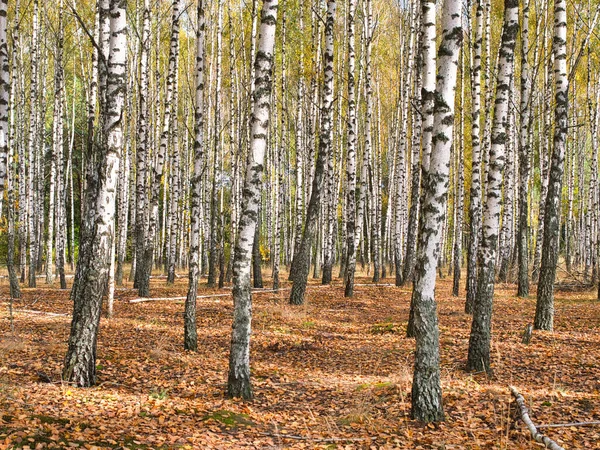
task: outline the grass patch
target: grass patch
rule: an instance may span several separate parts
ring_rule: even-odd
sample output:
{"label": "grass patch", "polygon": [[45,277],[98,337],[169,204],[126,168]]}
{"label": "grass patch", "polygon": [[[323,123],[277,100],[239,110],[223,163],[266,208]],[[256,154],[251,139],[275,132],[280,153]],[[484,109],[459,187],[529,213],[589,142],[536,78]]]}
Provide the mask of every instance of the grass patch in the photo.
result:
{"label": "grass patch", "polygon": [[218,410],[204,416],[201,420],[205,421],[208,420],[213,420],[217,422],[221,423],[229,427],[246,426],[253,426],[256,424],[250,420],[248,415],[244,414],[236,413],[231,411],[225,410]]}
{"label": "grass patch", "polygon": [[34,418],[39,419],[41,423],[46,424],[57,424],[66,425],[70,423],[70,420],[65,418],[58,418],[50,416],[42,415],[33,415],[32,418]]}
{"label": "grass patch", "polygon": [[402,334],[403,331],[400,325],[392,322],[385,322],[383,323],[377,323],[372,326],[370,330],[371,334],[379,335],[388,334]]}

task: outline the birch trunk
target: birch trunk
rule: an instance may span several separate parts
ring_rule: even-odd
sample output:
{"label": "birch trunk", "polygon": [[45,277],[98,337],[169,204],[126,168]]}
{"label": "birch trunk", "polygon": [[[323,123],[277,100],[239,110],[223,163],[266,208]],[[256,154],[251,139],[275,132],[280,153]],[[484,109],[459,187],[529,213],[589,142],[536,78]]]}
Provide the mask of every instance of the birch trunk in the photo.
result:
{"label": "birch trunk", "polygon": [[144,8],[142,14],[142,29],[140,63],[140,86],[138,92],[138,109],[136,146],[136,196],[135,227],[135,249],[136,269],[133,287],[138,289],[143,272],[144,251],[146,230],[146,207],[148,199],[147,192],[147,159],[149,138],[148,129],[148,97],[149,75],[150,27],[150,0],[144,0]]}
{"label": "birch trunk", "polygon": [[233,270],[233,292],[234,308],[227,388],[227,396],[251,399],[253,395],[250,377],[251,294],[250,281],[252,248],[259,209],[261,192],[261,180],[268,133],[273,64],[278,0],[265,0],[263,4],[258,49],[254,66],[255,74],[253,98],[251,141],[243,192],[238,236],[235,248]]}
{"label": "birch trunk", "polygon": [[553,41],[555,92],[555,120],[554,143],[551,162],[547,196],[545,204],[544,231],[534,327],[536,329],[552,331],[554,318],[554,285],[558,260],[559,248],[559,240],[560,204],[568,122],[568,92],[569,86],[566,59],[567,9],[566,0],[554,0],[554,37]]}
{"label": "birch trunk", "polygon": [[529,296],[529,273],[528,250],[529,235],[528,212],[528,203],[529,165],[531,117],[531,85],[528,60],[529,46],[529,10],[530,0],[525,0],[523,7],[521,38],[521,94],[520,111],[521,119],[519,145],[519,201],[518,238],[518,296],[525,298]]}
{"label": "birch trunk", "polygon": [[169,137],[172,129],[171,124],[173,112],[173,93],[178,66],[179,52],[179,32],[180,4],[179,0],[173,0],[173,6],[168,69],[163,127],[160,137],[160,143],[151,177],[150,208],[143,262],[138,260],[138,264],[143,264],[142,275],[139,281],[139,296],[144,297],[149,297],[150,277],[154,263],[155,241],[158,223],[158,216],[159,196],[167,152]]}
{"label": "birch trunk", "polygon": [[482,237],[479,253],[479,266],[477,296],[475,303],[470,337],[467,368],[472,371],[485,371],[491,374],[490,359],[491,327],[492,310],[499,230],[502,205],[502,179],[506,158],[506,147],[509,134],[509,98],[514,66],[514,58],[516,39],[519,27],[519,0],[504,0],[504,21],[498,65],[498,75],[492,132],[486,195],[486,201],[484,207]]}
{"label": "birch trunk", "polygon": [[467,80],[465,73],[465,47],[461,51],[461,60],[460,64],[461,70],[461,84],[460,96],[461,102],[460,123],[458,137],[454,148],[457,149],[455,178],[456,188],[454,201],[455,209],[454,237],[453,248],[453,259],[452,263],[453,269],[453,288],[452,293],[454,297],[459,295],[461,273],[463,230],[464,192],[464,142],[465,138],[464,129],[464,115],[466,107],[465,102],[465,91],[464,86]]}
{"label": "birch trunk", "polygon": [[34,0],[33,13],[33,26],[31,50],[31,72],[30,95],[30,113],[28,155],[28,187],[27,206],[28,228],[29,234],[28,238],[29,256],[29,274],[28,283],[29,287],[36,287],[37,245],[35,216],[34,212],[37,205],[32,204],[35,200],[35,158],[38,144],[37,139],[38,135],[37,132],[39,115],[38,114],[38,35],[39,5],[38,0]]}
{"label": "birch trunk", "polygon": [[205,32],[205,17],[203,0],[198,0],[197,7],[197,18],[195,76],[195,95],[194,150],[191,201],[191,228],[189,258],[189,281],[188,292],[185,304],[184,323],[184,348],[193,351],[197,351],[196,304],[198,282],[200,274],[200,247],[202,219],[201,215],[202,203],[202,180],[204,169],[204,76],[205,64],[204,60]]}
{"label": "birch trunk", "polygon": [[[15,217],[17,210],[14,193],[15,177],[18,168],[14,168],[14,155],[20,153],[15,149],[22,148],[23,144],[17,142],[16,106],[17,88],[18,55],[16,46],[18,42],[19,10],[20,2],[17,0],[14,20],[13,33],[12,63],[11,86],[5,86],[5,77],[8,73],[8,50],[5,33],[4,39],[0,39],[0,67],[2,71],[0,75],[0,100],[4,94],[10,94],[5,105],[9,107],[10,123],[0,123],[0,151],[8,150],[7,161],[7,217],[8,221],[7,246],[7,268],[9,277],[10,295],[12,299],[21,297],[21,294],[17,270],[15,268]],[[6,14],[1,13],[7,11],[7,1],[0,1],[0,28],[6,31],[7,23],[1,23],[7,20]],[[3,112],[4,102],[0,102],[0,120],[3,120]],[[5,138],[8,142],[1,142]]]}
{"label": "birch trunk", "polygon": [[319,151],[316,163],[311,192],[301,244],[299,249],[294,259],[294,268],[293,283],[289,303],[297,305],[303,304],[310,264],[310,255],[318,220],[323,184],[323,178],[325,167],[331,157],[333,131],[332,127],[333,119],[333,71],[334,43],[333,28],[336,5],[335,0],[327,0],[327,14],[325,30],[324,75],[324,83],[322,91],[321,108],[321,119],[319,147]]}
{"label": "birch trunk", "polygon": [[[421,25],[422,31],[420,48],[422,81],[421,92],[421,105],[423,130],[422,131],[422,149],[421,164],[422,178],[421,183],[425,183],[425,172],[429,163],[430,156],[432,149],[432,137],[434,121],[434,101],[436,86],[436,41],[437,37],[436,26],[436,2],[432,0],[421,0]],[[413,281],[417,244],[417,232],[420,228],[418,209],[413,210],[412,205],[416,204],[415,208],[419,207],[418,202],[413,199],[419,194],[414,193],[410,195],[412,199],[409,215],[409,222],[406,249],[406,253],[402,277],[404,283]],[[413,171],[417,168],[413,161]],[[413,180],[413,189],[417,180]]]}
{"label": "birch trunk", "polygon": [[55,214],[55,198],[63,195],[57,188],[57,173],[60,169],[58,164],[62,164],[63,128],[63,111],[64,101],[63,97],[64,93],[63,50],[62,2],[59,2],[59,10],[58,29],[54,68],[55,72],[54,77],[54,100],[53,123],[53,137],[50,166],[50,177],[48,211],[46,250],[46,283],[52,286],[54,279],[54,269],[53,257]]}
{"label": "birch trunk", "polygon": [[110,0],[110,43],[106,90],[106,115],[103,119],[103,131],[106,137],[106,143],[99,153],[99,165],[100,169],[96,209],[97,213],[89,236],[91,240],[89,261],[84,261],[88,266],[77,272],[81,278],[77,284],[77,290],[72,293],[74,305],[68,349],[64,364],[63,379],[81,387],[92,386],[96,380],[96,347],[102,299],[107,282],[114,236],[116,193],[120,154],[123,148],[123,122],[122,117],[126,86],[127,62],[127,37],[126,0]]}
{"label": "birch trunk", "polygon": [[347,127],[347,146],[346,175],[347,185],[346,208],[346,241],[347,257],[346,270],[344,275],[345,287],[345,297],[352,297],[353,295],[356,254],[355,238],[356,228],[356,149],[357,131],[356,108],[355,79],[355,17],[357,5],[357,0],[349,0],[348,13],[348,83],[347,94],[348,98]]}
{"label": "birch trunk", "polygon": [[482,152],[481,143],[481,103],[482,99],[481,86],[482,47],[484,14],[484,0],[477,0],[476,12],[475,37],[473,48],[472,89],[472,119],[471,123],[472,147],[472,161],[469,214],[469,238],[467,262],[467,270],[465,311],[468,315],[473,313],[477,289],[477,255],[481,226],[481,156]]}
{"label": "birch trunk", "polygon": [[[444,420],[440,376],[439,333],[435,294],[436,272],[440,250],[441,230],[446,212],[450,156],[454,119],[454,93],[457,79],[458,55],[462,40],[462,1],[447,0],[444,4],[442,15],[442,39],[438,55],[439,63],[435,93],[434,120],[432,129],[426,124],[427,132],[431,134],[432,148],[430,157],[424,158],[423,200],[421,206],[421,221],[419,227],[419,240],[417,248],[415,274],[412,297],[414,308],[414,332],[416,340],[415,361],[413,378],[411,415],[414,419],[426,422],[435,422]],[[429,26],[435,28],[435,15],[429,15],[436,4],[423,1],[423,18],[424,34],[431,37],[430,31],[426,31]],[[424,72],[423,100],[427,101],[432,98],[432,92],[425,89],[430,86],[431,76],[435,77],[435,69],[431,68],[433,73]],[[424,49],[424,59],[430,59],[433,55]],[[424,48],[436,41],[424,42]],[[431,61],[425,62],[427,68],[431,67]]]}
{"label": "birch trunk", "polygon": [[[4,188],[7,175],[7,159],[9,140],[9,97],[10,88],[9,65],[8,53],[7,30],[8,20],[7,16],[8,12],[8,0],[0,0],[0,199],[4,199]],[[9,209],[12,209],[12,205],[9,205]]]}

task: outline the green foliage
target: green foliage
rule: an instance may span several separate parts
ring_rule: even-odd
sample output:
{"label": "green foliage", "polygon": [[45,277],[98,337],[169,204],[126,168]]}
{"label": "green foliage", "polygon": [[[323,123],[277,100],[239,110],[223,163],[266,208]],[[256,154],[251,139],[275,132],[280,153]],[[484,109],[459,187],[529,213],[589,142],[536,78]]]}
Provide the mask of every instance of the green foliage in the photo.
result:
{"label": "green foliage", "polygon": [[229,427],[235,428],[241,425],[244,426],[253,426],[256,424],[250,420],[248,414],[238,413],[227,410],[218,410],[204,416],[201,420],[213,420]]}

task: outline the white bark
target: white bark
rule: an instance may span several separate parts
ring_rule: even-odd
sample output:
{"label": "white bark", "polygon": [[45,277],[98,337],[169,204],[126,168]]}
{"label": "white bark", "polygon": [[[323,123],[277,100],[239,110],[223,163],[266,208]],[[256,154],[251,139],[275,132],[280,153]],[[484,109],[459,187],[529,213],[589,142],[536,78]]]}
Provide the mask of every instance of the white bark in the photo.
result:
{"label": "white bark", "polygon": [[261,180],[268,133],[273,64],[278,0],[265,0],[263,4],[258,48],[255,64],[255,83],[252,119],[251,143],[244,185],[238,237],[235,248],[233,271],[233,288],[234,310],[227,394],[232,397],[252,398],[250,379],[251,294],[250,281],[252,248],[259,210],[261,190]]}
{"label": "white bark", "polygon": [[[440,250],[442,229],[446,214],[450,158],[454,120],[454,96],[457,79],[458,58],[462,37],[462,2],[447,0],[444,4],[442,15],[442,39],[438,55],[438,71],[435,98],[433,127],[431,131],[432,139],[432,151],[428,162],[424,159],[423,167],[424,171],[422,204],[412,301],[414,305],[414,332],[416,339],[415,361],[412,391],[412,405],[411,414],[413,418],[426,422],[443,420],[443,412],[439,360],[439,334],[435,295],[436,273]],[[424,87],[429,83],[428,74],[424,75]],[[427,19],[422,22],[427,27]]]}
{"label": "white bark", "polygon": [[475,304],[469,345],[468,364],[469,370],[491,372],[490,361],[491,321],[500,219],[502,204],[503,173],[506,161],[506,147],[509,134],[509,97],[514,67],[514,57],[517,33],[519,28],[519,0],[505,0],[504,23],[498,66],[497,88],[491,139],[486,195],[486,201],[484,206],[482,226],[482,238],[478,256],[480,263],[478,277],[477,298]]}
{"label": "white bark", "polygon": [[554,37],[553,41],[555,92],[555,126],[553,151],[549,177],[548,192],[545,205],[544,232],[534,328],[551,331],[553,327],[554,313],[554,287],[559,253],[560,205],[562,190],[562,183],[568,123],[568,97],[569,85],[567,73],[567,7],[566,0],[554,0]]}

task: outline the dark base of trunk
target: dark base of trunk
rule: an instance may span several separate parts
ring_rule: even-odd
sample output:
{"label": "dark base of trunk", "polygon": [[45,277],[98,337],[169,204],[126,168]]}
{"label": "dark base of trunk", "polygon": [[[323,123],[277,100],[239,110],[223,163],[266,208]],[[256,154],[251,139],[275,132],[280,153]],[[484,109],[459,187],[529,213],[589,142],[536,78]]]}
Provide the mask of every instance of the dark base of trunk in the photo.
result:
{"label": "dark base of trunk", "polygon": [[213,250],[209,256],[207,284],[208,287],[213,288],[217,286],[217,264],[218,260],[216,255],[211,254],[217,250]]}
{"label": "dark base of trunk", "polygon": [[224,287],[225,277],[225,266],[224,249],[222,245],[221,245],[220,249],[219,262],[219,271],[218,288],[221,289]]}
{"label": "dark base of trunk", "polygon": [[344,246],[341,257],[340,262],[340,268],[338,278],[340,278],[344,279],[346,275],[347,254],[347,250],[345,246]]}
{"label": "dark base of trunk", "polygon": [[353,297],[354,289],[354,280],[355,268],[352,266],[348,266],[346,271],[345,282],[345,292],[344,297],[349,298]]}
{"label": "dark base of trunk", "polygon": [[21,298],[21,293],[17,275],[13,267],[12,266],[8,268],[9,275],[10,293],[11,298]]}
{"label": "dark base of trunk", "polygon": [[123,286],[123,276],[124,278],[123,269],[123,261],[118,261],[117,264],[115,275],[115,282],[117,286]]}
{"label": "dark base of trunk", "polygon": [[414,290],[411,299],[412,309],[418,309],[420,319],[418,325],[414,326],[416,340],[415,359],[411,397],[411,417],[422,422],[438,422],[444,420],[442,393],[440,376],[439,337],[436,303],[433,298],[423,298],[418,291]]}
{"label": "dark base of trunk", "polygon": [[456,263],[456,261],[455,260],[453,271],[453,286],[452,295],[456,297],[460,296],[459,295],[460,288],[461,270],[460,265]]}
{"label": "dark base of trunk", "polygon": [[306,282],[302,283],[297,280],[295,280],[292,286],[289,303],[293,305],[300,305],[304,304],[305,298],[304,300],[306,288]]}
{"label": "dark base of trunk", "polygon": [[192,351],[197,351],[197,337],[196,314],[197,280],[190,277],[190,285],[185,304],[184,323],[184,349]]}
{"label": "dark base of trunk", "polygon": [[412,296],[411,295],[411,300],[409,314],[409,319],[407,324],[406,337],[409,338],[414,338],[415,336],[414,315],[414,301]]}
{"label": "dark base of trunk", "polygon": [[28,287],[32,288],[35,287],[36,287],[36,275],[35,264],[31,264],[30,266],[28,280]]}
{"label": "dark base of trunk", "polygon": [[332,280],[332,264],[328,262],[326,262],[323,267],[322,280],[322,284],[324,285],[331,284]]}
{"label": "dark base of trunk", "polygon": [[279,290],[280,283],[279,278],[279,270],[278,268],[274,270],[272,275],[273,281],[273,290],[275,291]]}
{"label": "dark base of trunk", "polygon": [[428,378],[434,378],[433,376],[427,377],[417,377],[415,376],[413,380],[411,408],[411,418],[418,421],[427,423],[436,422],[441,422],[445,420],[443,408],[441,388],[439,384],[439,375],[437,383],[433,380]]}
{"label": "dark base of trunk", "polygon": [[491,333],[491,325],[494,289],[494,261],[486,266],[481,268],[478,277],[478,298],[474,308],[472,324],[470,336],[468,353],[467,370],[471,371],[492,373],[490,359]]}
{"label": "dark base of trunk", "polygon": [[241,398],[245,400],[251,400],[253,397],[252,386],[249,377],[237,378],[230,374],[228,377],[228,381],[226,395],[227,398]]}
{"label": "dark base of trunk", "polygon": [[372,280],[374,283],[378,283],[380,280],[380,267],[378,263],[375,263],[374,266],[374,271]]}
{"label": "dark base of trunk", "polygon": [[66,276],[65,278],[64,263],[59,263],[58,268],[58,272],[60,284],[60,289],[64,290],[67,289]]}
{"label": "dark base of trunk", "polygon": [[540,276],[540,280],[538,284],[538,290],[534,325],[534,329],[539,330],[553,331],[554,305],[554,272],[551,277],[545,275],[545,271],[541,271]]}
{"label": "dark base of trunk", "polygon": [[414,263],[412,264],[405,258],[404,265],[400,269],[401,271],[399,276],[398,273],[398,269],[396,269],[396,286],[403,286],[411,281],[412,281],[414,269]]}
{"label": "dark base of trunk", "polygon": [[517,291],[517,296],[521,298],[527,298],[529,295],[529,281],[526,273],[525,277],[519,276],[519,279]]}
{"label": "dark base of trunk", "polygon": [[138,282],[138,294],[142,297],[149,297],[150,293],[150,276],[152,271],[153,261],[153,248],[149,248],[145,250],[143,261],[138,262],[143,266],[140,269],[140,276]]}
{"label": "dark base of trunk", "polygon": [[128,281],[131,282],[135,282],[135,275],[137,268],[137,266],[135,256],[134,257],[132,261],[131,269],[128,276]]}
{"label": "dark base of trunk", "polygon": [[175,280],[175,265],[173,264],[169,264],[168,270],[167,273],[167,282],[166,280],[167,285],[171,285],[174,284]]}
{"label": "dark base of trunk", "polygon": [[307,239],[307,242],[303,242],[295,259],[294,266],[295,272],[293,278],[293,283],[291,291],[289,303],[293,305],[300,305],[304,304],[304,299],[310,266],[310,254],[311,246]]}
{"label": "dark base of trunk", "polygon": [[404,285],[405,279],[403,276],[402,266],[400,261],[396,258],[395,269],[395,284],[398,288],[399,287]]}

